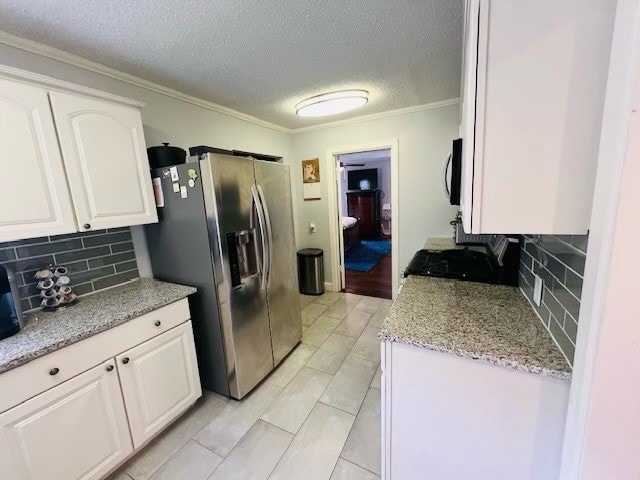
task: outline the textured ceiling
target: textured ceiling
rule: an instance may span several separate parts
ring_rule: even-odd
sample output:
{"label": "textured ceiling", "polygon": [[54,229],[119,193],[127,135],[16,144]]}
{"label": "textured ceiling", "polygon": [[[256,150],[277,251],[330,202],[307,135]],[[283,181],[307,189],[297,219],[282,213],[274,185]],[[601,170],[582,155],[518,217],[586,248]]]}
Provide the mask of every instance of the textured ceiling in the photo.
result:
{"label": "textured ceiling", "polygon": [[[0,0],[0,30],[40,42],[285,127],[294,128],[453,98],[459,96],[463,0],[190,0],[128,0]],[[330,117],[307,119],[295,116],[293,105],[309,96],[342,88],[363,88],[370,91],[370,104],[355,111]]]}

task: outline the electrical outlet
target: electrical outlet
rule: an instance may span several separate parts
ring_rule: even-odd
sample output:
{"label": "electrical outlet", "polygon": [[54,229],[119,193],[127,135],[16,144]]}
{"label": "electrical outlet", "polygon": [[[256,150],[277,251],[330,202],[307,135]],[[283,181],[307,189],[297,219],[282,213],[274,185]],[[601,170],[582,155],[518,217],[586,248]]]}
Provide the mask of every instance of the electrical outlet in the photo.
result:
{"label": "electrical outlet", "polygon": [[542,296],[543,284],[542,278],[539,276],[534,274],[534,285],[533,300],[536,305],[539,306],[541,305]]}

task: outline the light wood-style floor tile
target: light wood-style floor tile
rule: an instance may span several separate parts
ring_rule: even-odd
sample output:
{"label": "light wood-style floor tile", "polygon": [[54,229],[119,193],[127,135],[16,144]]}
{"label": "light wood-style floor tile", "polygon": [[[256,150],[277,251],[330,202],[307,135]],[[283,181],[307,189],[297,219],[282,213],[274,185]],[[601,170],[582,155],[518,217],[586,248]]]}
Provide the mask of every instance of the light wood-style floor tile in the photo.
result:
{"label": "light wood-style floor tile", "polygon": [[371,387],[374,388],[381,389],[381,366],[378,366],[378,368],[374,376],[374,378],[371,384]]}
{"label": "light wood-style floor tile", "polygon": [[374,473],[380,474],[381,464],[380,451],[381,447],[380,442],[381,422],[380,391],[376,389],[370,389],[367,394],[342,452],[341,457]]}
{"label": "light wood-style floor tile", "polygon": [[303,335],[302,342],[311,345],[317,346],[317,347],[321,346],[338,325],[340,323],[340,319],[323,316],[320,316],[311,326],[304,331]]}
{"label": "light wood-style floor tile", "polygon": [[337,463],[330,480],[379,480],[380,476],[373,473],[342,458],[340,458]]}
{"label": "light wood-style floor tile", "polygon": [[261,417],[262,419],[287,431],[296,434],[331,380],[333,376],[320,371],[304,367],[285,388]]}
{"label": "light wood-style floor tile", "polygon": [[241,401],[232,400],[221,410],[219,414],[195,435],[194,439],[203,446],[223,457],[227,456],[239,441],[283,390],[269,383],[263,383]]}
{"label": "light wood-style floor tile", "polygon": [[270,478],[274,480],[325,480],[329,479],[354,421],[354,416],[324,404],[318,403],[315,407],[287,450]]}
{"label": "light wood-style floor tile", "polygon": [[332,380],[320,399],[321,402],[353,414],[357,414],[368,391],[371,382],[376,370],[376,364],[370,361],[358,357],[348,356]]}
{"label": "light wood-style floor tile", "polygon": [[274,469],[294,437],[292,434],[266,422],[258,420],[210,477],[209,480],[266,480]]}
{"label": "light wood-style floor tile", "polygon": [[172,456],[180,449],[229,402],[229,398],[210,392],[204,391],[202,398],[197,401],[195,405],[173,424],[164,431],[141,451],[124,465],[123,470],[135,480],[147,480]]}
{"label": "light wood-style floor tile", "polygon": [[337,292],[331,292],[327,291],[321,295],[316,298],[315,302],[327,305],[331,305],[339,299],[344,297],[344,294]]}
{"label": "light wood-style floor tile", "polygon": [[347,315],[336,328],[333,333],[354,337],[359,337],[369,322],[371,317],[371,313],[355,309],[348,313]]}
{"label": "light wood-style floor tile", "polygon": [[311,356],[316,352],[317,347],[303,343],[299,343],[295,348],[277,368],[267,377],[266,382],[270,383],[284,389],[306,363]]}
{"label": "light wood-style floor tile", "polygon": [[320,370],[330,374],[335,374],[338,370],[351,349],[354,345],[356,340],[355,338],[345,336],[332,333],[329,337],[307,362],[306,366]]}
{"label": "light wood-style floor tile", "polygon": [[302,326],[303,330],[307,329],[319,316],[329,308],[329,306],[324,304],[316,303],[312,303],[303,309],[301,313],[302,321]]}
{"label": "light wood-style floor tile", "polygon": [[192,440],[188,442],[155,473],[150,480],[174,480],[178,479],[201,480],[206,480],[209,476],[224,459]]}
{"label": "light wood-style floor tile", "polygon": [[376,364],[380,363],[380,357],[381,341],[377,338],[378,330],[376,327],[367,326],[356,342],[350,354],[375,362]]}
{"label": "light wood-style floor tile", "polygon": [[375,313],[380,306],[382,302],[382,298],[370,297],[362,297],[362,298],[355,307],[356,310],[364,311],[370,313]]}

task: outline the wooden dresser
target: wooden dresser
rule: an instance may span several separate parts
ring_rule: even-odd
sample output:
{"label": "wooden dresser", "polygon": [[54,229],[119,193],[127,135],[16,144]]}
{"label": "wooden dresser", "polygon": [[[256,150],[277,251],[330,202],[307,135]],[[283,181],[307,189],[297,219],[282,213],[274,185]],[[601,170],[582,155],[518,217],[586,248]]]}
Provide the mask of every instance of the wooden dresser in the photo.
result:
{"label": "wooden dresser", "polygon": [[350,191],[346,192],[348,215],[357,218],[359,223],[360,238],[380,238],[380,190],[374,190],[370,190]]}

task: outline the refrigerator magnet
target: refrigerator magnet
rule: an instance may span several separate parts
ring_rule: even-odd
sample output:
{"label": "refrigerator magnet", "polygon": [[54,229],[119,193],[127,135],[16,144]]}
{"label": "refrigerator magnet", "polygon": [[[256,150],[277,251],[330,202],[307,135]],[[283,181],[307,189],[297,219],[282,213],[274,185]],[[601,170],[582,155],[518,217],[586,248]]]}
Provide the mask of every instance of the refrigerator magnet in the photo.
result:
{"label": "refrigerator magnet", "polygon": [[195,181],[196,180],[198,176],[196,171],[194,170],[196,169],[188,169],[187,173],[188,173],[189,178]]}
{"label": "refrigerator magnet", "polygon": [[160,177],[156,177],[152,179],[153,190],[155,199],[156,207],[164,207],[164,198],[161,181]]}
{"label": "refrigerator magnet", "polygon": [[174,166],[170,168],[171,176],[172,181],[175,182],[179,181],[179,176],[178,171],[176,166]]}
{"label": "refrigerator magnet", "polygon": [[181,186],[180,189],[180,194],[182,199],[186,199],[188,196],[188,194],[186,186]]}
{"label": "refrigerator magnet", "polygon": [[173,192],[176,193],[180,192],[180,187],[179,183],[176,182],[172,184],[173,186]]}
{"label": "refrigerator magnet", "polygon": [[190,178],[188,181],[188,185],[191,189],[192,188],[195,186],[195,182],[193,178]]}

